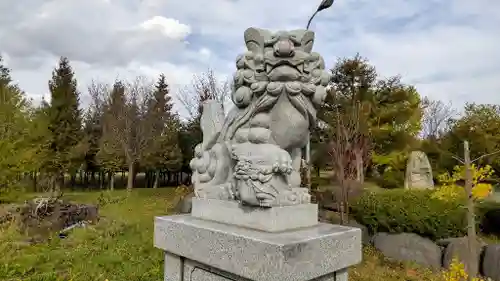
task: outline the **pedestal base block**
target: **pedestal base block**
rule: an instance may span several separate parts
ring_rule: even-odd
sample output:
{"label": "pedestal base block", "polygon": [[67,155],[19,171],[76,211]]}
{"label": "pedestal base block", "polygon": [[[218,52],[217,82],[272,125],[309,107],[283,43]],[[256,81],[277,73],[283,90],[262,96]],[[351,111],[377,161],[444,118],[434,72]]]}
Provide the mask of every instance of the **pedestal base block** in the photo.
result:
{"label": "pedestal base block", "polygon": [[237,201],[192,198],[192,210],[191,215],[197,218],[239,226],[269,232],[278,232],[295,229],[318,225],[318,204],[302,204],[287,206],[268,208],[258,208],[251,206],[241,206]]}
{"label": "pedestal base block", "polygon": [[265,232],[196,218],[190,215],[176,215],[155,218],[155,231],[154,242],[155,246],[165,251],[165,281],[172,281],[202,280],[209,281],[235,280],[240,281],[250,280],[269,281],[304,281],[308,280],[325,281],[347,281],[347,268],[361,261],[361,229],[321,223],[315,226],[278,233]]}

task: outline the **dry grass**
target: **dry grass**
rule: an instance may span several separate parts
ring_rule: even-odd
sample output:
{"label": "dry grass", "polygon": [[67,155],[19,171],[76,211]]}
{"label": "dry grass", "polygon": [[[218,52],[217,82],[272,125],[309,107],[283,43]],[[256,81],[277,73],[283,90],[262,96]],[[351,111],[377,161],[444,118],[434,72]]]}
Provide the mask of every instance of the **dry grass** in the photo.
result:
{"label": "dry grass", "polygon": [[354,281],[432,281],[442,280],[441,272],[433,272],[429,269],[425,269],[409,263],[404,263],[392,262],[385,258],[372,247],[366,247],[364,250],[362,263],[350,269],[350,273],[349,280]]}

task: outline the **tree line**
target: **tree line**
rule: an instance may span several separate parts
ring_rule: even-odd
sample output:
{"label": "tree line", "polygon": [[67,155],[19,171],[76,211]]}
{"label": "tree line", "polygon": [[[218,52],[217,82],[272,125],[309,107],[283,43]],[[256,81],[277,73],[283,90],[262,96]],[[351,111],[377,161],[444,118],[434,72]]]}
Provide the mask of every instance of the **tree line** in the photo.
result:
{"label": "tree line", "polygon": [[312,163],[318,175],[321,169],[329,167],[338,175],[334,178],[343,186],[347,183],[363,182],[365,177],[385,188],[397,188],[403,186],[407,161],[410,151],[421,150],[428,155],[435,176],[450,171],[459,163],[454,155],[463,155],[463,142],[467,140],[470,145],[470,158],[475,159],[481,157],[477,164],[481,166],[490,165],[496,171],[493,177],[497,179],[500,175],[500,156],[494,153],[500,150],[500,106],[495,104],[485,104],[467,103],[460,111],[449,102],[420,96],[414,86],[403,83],[400,76],[388,77],[381,77],[367,59],[358,54],[349,58],[340,58],[332,68],[331,90],[323,107],[319,112],[320,126],[312,133]]}
{"label": "tree line", "polygon": [[[51,99],[35,105],[11,78],[10,71],[0,58],[0,190],[4,192],[20,187],[34,191],[59,190],[65,187],[78,188],[105,188],[114,189],[117,181],[130,190],[136,186],[138,174],[143,174],[143,186],[152,188],[164,185],[189,184],[189,162],[193,155],[193,148],[202,138],[199,122],[202,102],[207,99],[216,99],[224,103],[231,89],[230,82],[219,82],[211,70],[194,77],[192,83],[174,95],[170,91],[166,77],[162,74],[155,78],[138,77],[130,81],[118,80],[111,84],[92,80],[85,93],[80,93],[75,74],[67,58],[61,57],[48,83]],[[472,159],[500,149],[500,107],[496,105],[467,103],[461,113],[444,101],[421,97],[414,86],[403,83],[400,76],[382,78],[366,58],[357,55],[348,58],[340,58],[331,69],[332,76],[330,92],[323,107],[318,110],[318,124],[311,134],[311,164],[317,176],[322,169],[330,168],[336,171],[336,179],[344,184],[372,180],[387,188],[402,187],[407,158],[410,152],[418,149],[427,153],[436,174],[450,170],[457,164],[452,155],[460,155],[462,140],[470,141]],[[497,155],[481,158],[482,164],[488,164],[500,173],[500,159]],[[175,96],[188,113],[187,118],[182,119],[172,106]],[[83,94],[90,97],[90,104],[83,109],[80,100]]]}
{"label": "tree line", "polygon": [[193,147],[201,138],[199,123],[202,102],[209,98],[222,98],[228,92],[226,83],[218,83],[212,70],[193,79],[193,84],[185,89],[181,99],[191,114],[187,120],[182,120],[177,112],[173,111],[173,100],[166,77],[161,73],[155,81],[145,77],[137,77],[131,81],[117,80],[112,85],[94,80],[88,85],[86,94],[90,99],[90,104],[82,109],[76,76],[67,58],[62,56],[48,83],[50,102],[44,100],[38,105],[34,104],[11,78],[10,70],[0,61],[0,192],[6,192],[20,187],[34,191],[58,191],[65,187],[78,188],[115,188],[115,178],[120,174],[124,186],[129,190],[136,186],[138,173],[144,174],[143,186],[156,188],[160,185],[178,185],[189,181],[189,162],[193,154]]}

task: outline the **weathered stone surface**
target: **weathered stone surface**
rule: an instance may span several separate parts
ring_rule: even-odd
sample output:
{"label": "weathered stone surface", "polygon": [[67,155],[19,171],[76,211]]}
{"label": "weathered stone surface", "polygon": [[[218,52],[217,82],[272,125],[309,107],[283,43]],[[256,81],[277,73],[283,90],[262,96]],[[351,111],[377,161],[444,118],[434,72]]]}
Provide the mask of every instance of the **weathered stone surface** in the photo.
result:
{"label": "weathered stone surface", "polygon": [[[462,237],[458,238],[451,238],[441,241],[441,244],[446,246],[444,250],[443,261],[443,267],[449,268],[451,264],[454,257],[458,258],[459,261],[465,265],[465,269],[467,270],[467,259],[469,255],[469,249],[467,237]],[[478,250],[477,255],[475,258],[476,263],[473,266],[477,269],[479,269],[480,258],[485,247],[486,243],[481,240],[478,240],[476,245]]]}
{"label": "weathered stone surface", "polygon": [[223,200],[208,199],[192,198],[192,210],[191,214],[193,217],[225,223],[255,229],[270,232],[277,232],[306,227],[318,225],[318,208],[316,204],[306,204],[287,206],[268,208],[257,208],[253,206],[240,206],[239,202]]}
{"label": "weathered stone surface", "polygon": [[[436,244],[442,247],[447,247],[451,242],[462,240],[467,238],[465,237],[449,237],[451,238],[438,239],[436,242]],[[480,247],[483,247],[487,245],[488,244],[481,239],[479,237],[478,240]]]}
{"label": "weathered stone surface", "polygon": [[351,227],[359,228],[361,230],[362,234],[362,241],[363,245],[367,245],[371,244],[371,241],[372,239],[370,235],[367,227],[359,223],[355,220],[354,219],[350,219],[345,225]]}
{"label": "weathered stone surface", "polygon": [[214,100],[207,100],[203,102],[203,113],[200,119],[200,127],[202,128],[202,132],[205,137],[203,138],[202,149],[205,149],[214,145],[213,141],[217,140],[216,139],[216,135],[221,131],[224,121],[224,111],[222,105],[218,102]]}
{"label": "weathered stone surface", "polygon": [[167,252],[250,280],[273,281],[277,280],[292,281],[302,281],[314,279],[346,268],[361,261],[361,233],[360,229],[327,224],[320,224],[316,226],[277,234],[259,231],[198,219],[188,215],[177,215],[173,216],[155,218],[155,246]]}
{"label": "weathered stone surface", "polygon": [[[165,253],[165,272],[164,281],[185,281],[189,280],[194,281],[194,280],[207,281],[213,280],[216,281],[224,281],[228,280],[235,281],[251,281],[249,279],[224,271],[208,266],[192,260],[183,258],[169,253]],[[324,275],[318,278],[314,279],[314,281],[348,281],[348,273],[347,269],[343,269],[336,272]]]}
{"label": "weathered stone surface", "polygon": [[406,172],[404,186],[406,188],[434,188],[432,169],[429,161],[425,153],[421,151],[413,151],[408,159]]}
{"label": "weathered stone surface", "polygon": [[201,125],[203,133],[203,142],[195,147],[195,154],[190,164],[193,173],[192,180],[197,197],[207,199],[236,200],[252,206],[268,207],[305,204],[310,203],[311,197],[306,189],[300,188],[301,177],[300,170],[303,157],[303,149],[308,146],[310,130],[315,124],[317,110],[327,95],[326,87],[330,79],[330,74],[326,71],[323,58],[312,50],[314,39],[314,32],[307,30],[282,31],[274,33],[259,28],[248,28],[244,34],[245,43],[248,51],[238,57],[231,98],[235,106],[221,124],[221,108],[213,101],[207,101],[204,106]]}
{"label": "weathered stone surface", "polygon": [[481,272],[483,276],[488,277],[495,281],[500,280],[500,247],[499,243],[494,245],[489,245],[485,246],[484,251],[483,259],[481,267]]}
{"label": "weathered stone surface", "polygon": [[183,268],[182,257],[176,255],[168,252],[165,252],[164,261],[164,281],[182,281],[183,272]]}
{"label": "weathered stone surface", "polygon": [[373,238],[373,245],[387,257],[399,261],[405,261],[414,262],[421,265],[434,268],[441,268],[441,259],[442,255],[441,248],[432,241],[412,233],[391,234],[385,233],[377,233]]}

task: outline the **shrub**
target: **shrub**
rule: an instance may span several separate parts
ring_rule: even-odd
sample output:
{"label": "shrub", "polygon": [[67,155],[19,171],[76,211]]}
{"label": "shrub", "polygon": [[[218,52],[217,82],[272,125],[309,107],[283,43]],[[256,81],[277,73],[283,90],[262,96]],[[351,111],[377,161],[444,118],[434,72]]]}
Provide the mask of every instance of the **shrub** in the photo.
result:
{"label": "shrub", "polygon": [[466,232],[465,215],[465,211],[463,201],[459,200],[451,201],[444,201],[432,197],[432,191],[428,190],[416,190],[393,189],[367,192],[351,204],[353,217],[360,223],[366,226],[371,233],[381,232],[400,233],[406,232],[410,233],[414,233],[434,240],[443,238],[463,236]]}
{"label": "shrub", "polygon": [[[442,186],[437,189],[433,194],[433,197],[442,200],[450,200],[465,199],[466,195],[465,188],[457,183],[465,180],[465,166],[455,166],[452,174],[447,172],[438,176],[439,182]],[[492,192],[492,185],[488,183],[483,182],[490,178],[494,171],[489,165],[480,168],[473,164],[471,167],[472,177],[472,191],[473,199],[477,201],[481,200],[489,196]]]}
{"label": "shrub", "polygon": [[376,184],[383,188],[389,189],[393,189],[398,188],[402,186],[404,182],[404,172],[399,170],[387,169],[387,170],[383,172],[384,173],[377,177],[373,180],[377,183]]}
{"label": "shrub", "polygon": [[[465,268],[464,264],[460,263],[458,259],[459,258],[454,257],[451,264],[449,269],[444,271],[443,270],[442,276],[444,281],[467,281],[469,278],[468,274],[465,270]],[[477,277],[471,279],[471,281],[485,281],[484,279]]]}

